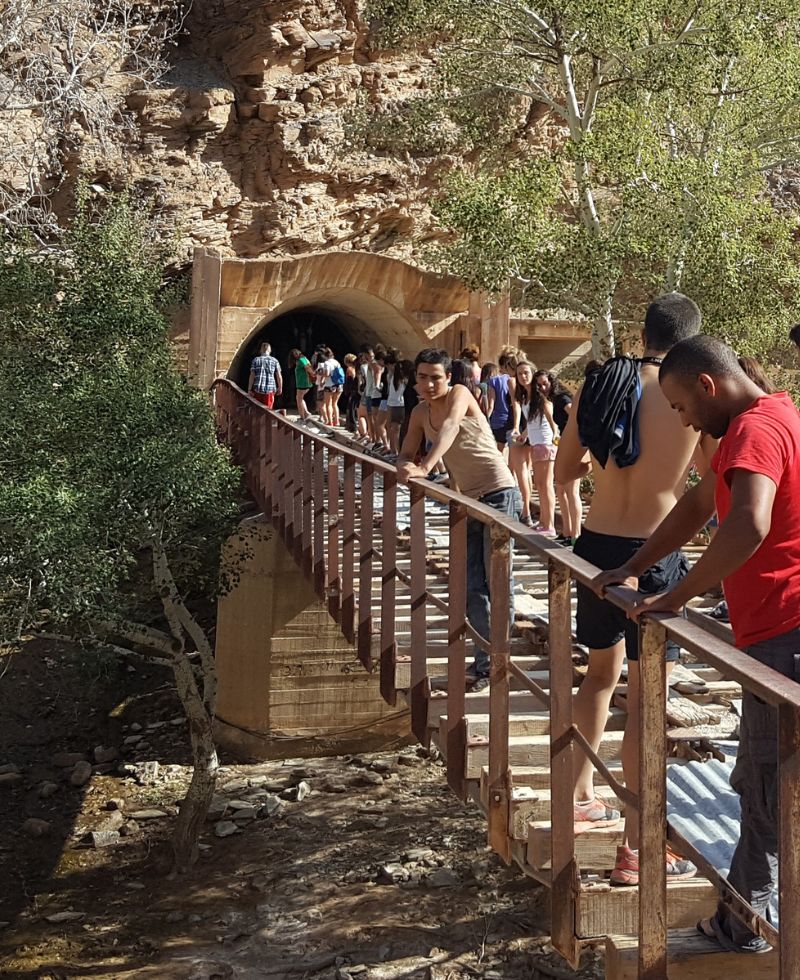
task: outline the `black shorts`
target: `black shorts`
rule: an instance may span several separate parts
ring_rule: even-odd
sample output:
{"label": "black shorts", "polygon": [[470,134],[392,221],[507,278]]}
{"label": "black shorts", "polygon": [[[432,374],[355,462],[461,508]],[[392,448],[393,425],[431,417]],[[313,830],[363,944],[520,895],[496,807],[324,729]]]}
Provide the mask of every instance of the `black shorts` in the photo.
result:
{"label": "black shorts", "polygon": [[[626,656],[631,661],[638,661],[638,625],[627,617],[624,611],[600,597],[587,587],[577,582],[577,642],[594,649],[605,649],[625,638]],[[641,548],[645,540],[598,533],[583,529],[574,547],[574,553],[603,570],[614,569],[623,565]],[[639,577],[639,591],[647,595],[658,594],[672,587],[686,575],[689,569],[685,556],[679,550],[667,556]],[[667,661],[678,660],[679,647],[670,641],[667,646]]]}
{"label": "black shorts", "polygon": [[512,420],[509,419],[503,427],[492,428],[492,434],[496,442],[499,444],[505,445],[507,441],[507,435],[510,430],[511,432],[512,424]]}

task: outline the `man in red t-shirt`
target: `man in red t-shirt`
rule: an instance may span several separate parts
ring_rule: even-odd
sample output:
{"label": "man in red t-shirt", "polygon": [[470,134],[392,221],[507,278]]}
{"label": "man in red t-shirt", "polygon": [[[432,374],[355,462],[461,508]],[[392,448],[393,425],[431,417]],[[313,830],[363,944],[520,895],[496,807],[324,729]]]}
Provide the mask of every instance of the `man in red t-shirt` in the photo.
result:
{"label": "man in red t-shirt", "polygon": [[[688,600],[723,582],[736,645],[755,659],[795,681],[800,680],[800,484],[800,416],[787,393],[767,395],[743,372],[733,351],[717,339],[701,335],[678,343],[665,357],[658,376],[663,392],[685,424],[721,440],[708,474],[682,498],[641,549],[622,568],[602,573],[593,583],[600,594],[608,585],[629,581],[687,541],[718,512],[719,530],[695,567],[668,592],[643,599],[630,615],[636,619],[641,613],[680,611]],[[760,915],[765,916],[777,883],[778,750],[776,709],[745,691],[738,754],[730,782],[742,799],[741,830],[728,881]],[[697,928],[726,949],[744,952],[767,951],[767,943],[748,929],[721,904],[714,916],[699,923]]]}

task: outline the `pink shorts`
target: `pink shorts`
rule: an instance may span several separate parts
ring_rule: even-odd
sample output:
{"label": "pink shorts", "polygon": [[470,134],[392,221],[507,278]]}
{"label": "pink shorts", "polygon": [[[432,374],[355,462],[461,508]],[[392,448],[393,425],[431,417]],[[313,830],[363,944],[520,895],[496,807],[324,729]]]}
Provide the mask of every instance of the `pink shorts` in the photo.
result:
{"label": "pink shorts", "polygon": [[539,444],[535,444],[530,446],[532,458],[534,462],[554,461],[556,457],[557,449],[556,445]]}

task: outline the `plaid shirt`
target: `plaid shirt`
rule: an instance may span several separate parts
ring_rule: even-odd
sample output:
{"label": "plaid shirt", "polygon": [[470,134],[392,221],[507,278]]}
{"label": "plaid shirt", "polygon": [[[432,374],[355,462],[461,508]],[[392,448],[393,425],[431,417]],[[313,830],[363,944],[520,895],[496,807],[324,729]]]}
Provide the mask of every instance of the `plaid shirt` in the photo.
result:
{"label": "plaid shirt", "polygon": [[255,376],[253,389],[257,392],[262,393],[272,393],[277,391],[276,378],[276,373],[279,369],[279,365],[277,359],[270,355],[259,355],[252,361],[251,370]]}

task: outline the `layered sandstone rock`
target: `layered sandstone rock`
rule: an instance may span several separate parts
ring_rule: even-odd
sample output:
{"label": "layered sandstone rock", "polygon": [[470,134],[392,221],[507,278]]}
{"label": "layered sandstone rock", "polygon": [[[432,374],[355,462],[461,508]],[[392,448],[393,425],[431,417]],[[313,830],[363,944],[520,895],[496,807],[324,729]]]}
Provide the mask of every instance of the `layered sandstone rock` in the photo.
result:
{"label": "layered sandstone rock", "polygon": [[112,187],[128,182],[155,195],[166,221],[177,225],[182,259],[197,243],[245,257],[338,249],[361,249],[408,256],[412,239],[430,236],[432,224],[428,203],[437,172],[453,162],[440,157],[398,159],[356,151],[347,143],[346,121],[359,106],[393,102],[427,86],[431,66],[422,58],[406,60],[375,53],[354,0],[195,0],[186,38],[174,56],[172,69],[156,87],[134,88],[125,98],[138,126],[134,138],[114,151],[85,149],[73,169],[88,168]]}

